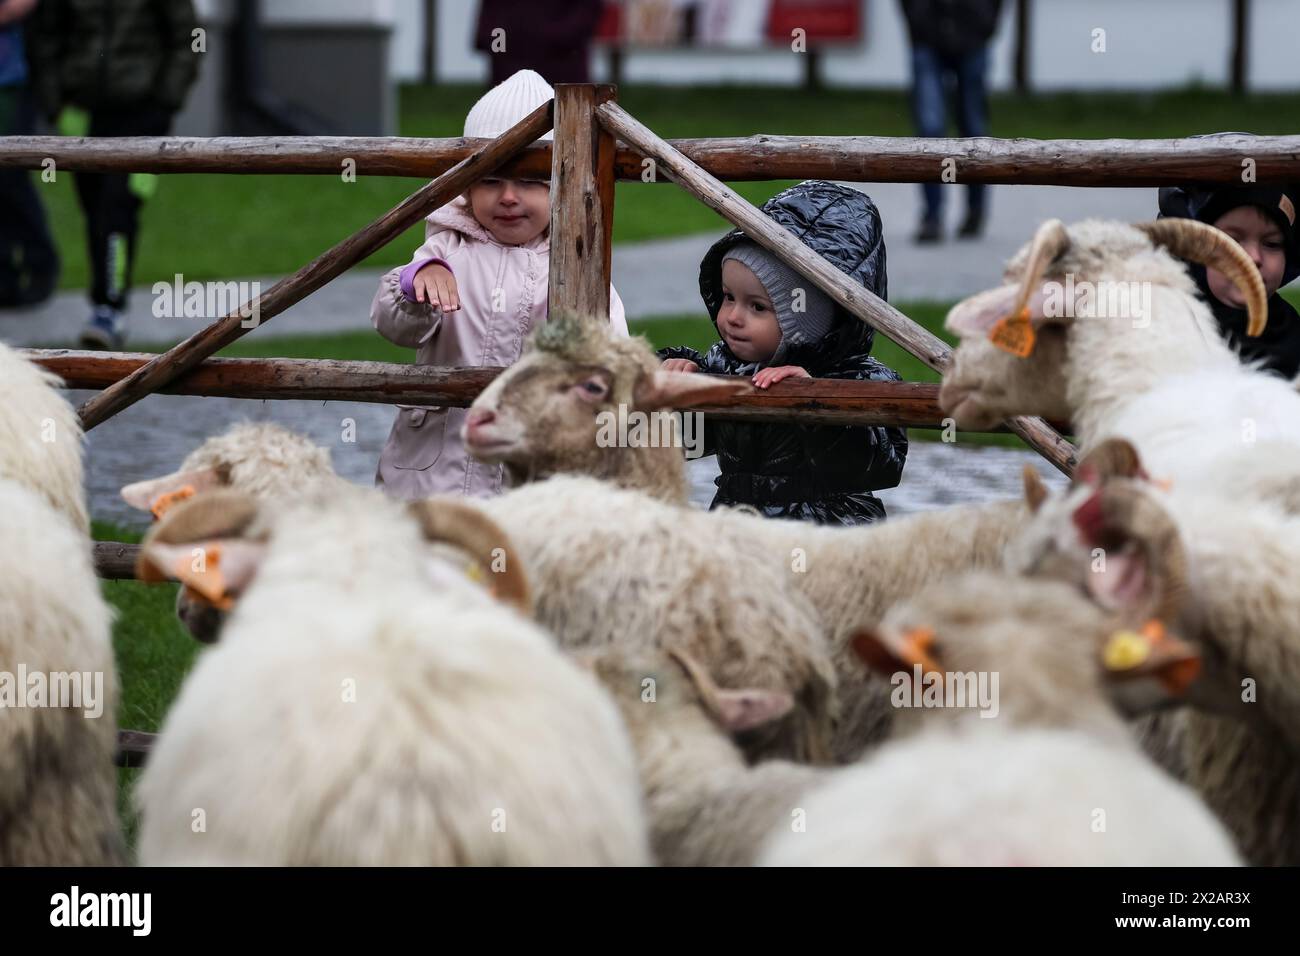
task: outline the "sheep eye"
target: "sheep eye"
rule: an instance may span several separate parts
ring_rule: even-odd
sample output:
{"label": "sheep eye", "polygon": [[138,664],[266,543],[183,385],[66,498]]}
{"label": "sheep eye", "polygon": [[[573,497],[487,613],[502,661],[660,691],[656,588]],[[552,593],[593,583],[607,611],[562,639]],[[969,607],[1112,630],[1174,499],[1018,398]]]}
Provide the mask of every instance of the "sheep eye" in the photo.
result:
{"label": "sheep eye", "polygon": [[600,383],[594,380],[590,380],[582,384],[583,389],[589,394],[598,396],[604,394],[606,388]]}

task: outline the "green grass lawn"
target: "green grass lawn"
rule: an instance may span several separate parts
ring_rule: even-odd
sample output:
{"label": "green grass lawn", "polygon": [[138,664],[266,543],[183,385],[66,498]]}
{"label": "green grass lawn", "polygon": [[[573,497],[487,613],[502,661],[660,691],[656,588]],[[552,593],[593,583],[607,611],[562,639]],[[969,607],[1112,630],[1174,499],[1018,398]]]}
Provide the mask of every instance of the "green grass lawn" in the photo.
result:
{"label": "green grass lawn", "polygon": [[[188,280],[285,275],[389,209],[421,184],[418,180],[365,177],[364,170],[355,183],[329,176],[175,175],[161,178],[156,196],[146,205],[134,282],[146,285],[182,273]],[[620,91],[620,103],[655,131],[667,137],[740,136],[761,133],[844,135],[911,135],[911,125],[904,91],[824,91],[810,95],[799,90],[735,87],[680,89],[628,86]],[[1180,136],[1228,129],[1264,133],[1292,133],[1292,118],[1300,113],[1300,94],[1256,95],[1241,99],[1210,90],[1149,94],[1057,94],[1021,98],[1006,94],[992,97],[992,133],[1002,137],[1079,138]],[[724,230],[723,220],[671,184],[620,183],[616,199],[615,242]],[[404,87],[401,92],[400,129],[404,136],[452,136],[460,134],[464,115],[482,88],[463,86]],[[83,224],[69,173],[61,173],[54,183],[39,184],[64,262],[61,287],[82,289],[87,283]],[[406,261],[423,236],[417,227],[365,262],[383,268]],[[733,184],[749,201],[760,203],[789,182]]]}
{"label": "green grass lawn", "polygon": [[[198,654],[199,646],[180,625],[173,612],[178,584],[146,584],[134,581],[101,581],[101,587],[105,598],[114,610],[113,641],[121,694],[117,724],[124,729],[156,732]],[[134,851],[137,820],[131,797],[140,770],[123,768],[118,771],[118,806],[129,847]],[[139,542],[140,534],[108,522],[94,521],[91,529],[95,540]]]}

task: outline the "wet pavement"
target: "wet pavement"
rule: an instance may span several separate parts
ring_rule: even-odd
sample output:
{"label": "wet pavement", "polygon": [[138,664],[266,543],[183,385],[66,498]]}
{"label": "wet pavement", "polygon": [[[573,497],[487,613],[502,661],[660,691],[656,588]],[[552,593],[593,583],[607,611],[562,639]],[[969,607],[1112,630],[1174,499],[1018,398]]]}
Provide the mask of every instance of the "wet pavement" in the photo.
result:
{"label": "wet pavement", "polygon": [[[126,506],[118,494],[123,485],[176,470],[184,456],[206,438],[241,420],[270,421],[300,432],[330,450],[335,470],[350,481],[371,485],[377,461],[394,416],[393,406],[361,403],[276,401],[258,401],[190,396],[152,395],[86,434],[86,471],[91,513],[95,518],[141,529],[147,524],[147,516]],[[1034,453],[1026,450],[913,440],[900,487],[879,492],[891,516],[958,504],[1020,495],[1022,462],[1034,462],[1049,483],[1064,483],[1063,477]],[[716,457],[689,462],[692,502],[705,508],[713,496]],[[92,392],[72,391],[68,397],[79,405]]]}

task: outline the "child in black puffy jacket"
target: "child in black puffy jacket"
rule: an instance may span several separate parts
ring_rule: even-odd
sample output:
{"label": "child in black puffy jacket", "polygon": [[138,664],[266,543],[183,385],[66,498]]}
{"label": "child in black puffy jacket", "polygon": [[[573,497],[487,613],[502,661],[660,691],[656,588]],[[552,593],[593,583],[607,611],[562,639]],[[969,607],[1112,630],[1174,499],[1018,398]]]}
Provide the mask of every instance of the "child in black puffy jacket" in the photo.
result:
{"label": "child in black puffy jacket", "polygon": [[[760,389],[790,376],[898,382],[899,375],[869,355],[875,332],[774,256],[735,229],[714,244],[701,262],[700,292],[721,339],[704,355],[685,347],[662,349],[659,354],[666,369],[750,376]],[[885,517],[885,508],[872,491],[898,485],[909,444],[903,428],[710,421],[704,435],[705,455],[717,453],[721,472],[712,506],[747,504],[769,516],[795,518],[825,524],[862,524]],[[765,203],[763,211],[877,296],[886,298],[886,264],[881,218],[872,201],[861,192],[826,182],[810,181],[791,187]]]}

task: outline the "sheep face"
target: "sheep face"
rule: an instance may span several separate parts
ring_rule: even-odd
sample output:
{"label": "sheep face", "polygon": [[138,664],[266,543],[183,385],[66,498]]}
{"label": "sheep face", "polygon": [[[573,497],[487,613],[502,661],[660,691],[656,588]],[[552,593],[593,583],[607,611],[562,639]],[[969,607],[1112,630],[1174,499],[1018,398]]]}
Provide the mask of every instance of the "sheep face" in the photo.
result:
{"label": "sheep face", "polygon": [[1066,392],[1066,329],[1059,323],[1037,322],[1034,352],[1021,359],[990,342],[986,331],[966,331],[971,313],[977,313],[980,324],[992,317],[993,322],[1013,304],[1015,289],[1010,286],[977,295],[957,305],[949,314],[945,326],[962,337],[945,370],[938,401],[944,413],[952,417],[960,429],[989,429],[1011,416],[1036,415],[1058,421],[1069,421],[1071,409]]}
{"label": "sheep face", "polygon": [[1230,673],[1215,634],[1206,632],[1206,623],[1189,586],[1191,560],[1178,523],[1169,509],[1172,502],[1167,491],[1147,476],[1131,444],[1114,438],[1103,443],[1081,461],[1073,486],[1057,496],[1045,495],[1023,533],[1007,547],[1007,570],[1068,584],[1106,611],[1127,608],[1130,619],[1161,620],[1192,640],[1200,658],[1199,674],[1186,667],[1173,675],[1180,680],[1114,687],[1116,701],[1131,714],[1171,703],[1187,703],[1202,709],[1239,717],[1239,684]]}
{"label": "sheep face", "polygon": [[[506,465],[516,483],[561,473],[616,477],[629,448],[667,449],[661,453],[681,458],[680,426],[669,410],[708,402],[749,390],[744,382],[658,370],[658,360],[644,339],[624,339],[598,323],[554,318],[536,331],[521,359],[495,379],[471,406],[460,436],[471,454],[483,462]],[[639,418],[644,426],[639,432],[633,427]]]}
{"label": "sheep face", "polygon": [[230,488],[263,498],[298,496],[311,487],[340,481],[332,468],[329,452],[296,433],[272,423],[240,423],[221,435],[211,437],[186,457],[177,472],[125,486],[121,492],[123,499],[132,506],[159,515],[173,504],[197,493],[219,488]]}
{"label": "sheep face", "polygon": [[1115,375],[1146,369],[1153,354],[1181,356],[1181,349],[1203,350],[1205,340],[1217,338],[1209,311],[1196,298],[1196,288],[1175,255],[1223,270],[1242,290],[1250,304],[1251,327],[1261,329],[1268,307],[1255,269],[1238,245],[1211,227],[1188,221],[1146,223],[1138,226],[1091,220],[1067,228],[1055,220],[1043,224],[1034,238],[1008,263],[1003,286],[973,296],[955,306],[946,318],[946,328],[961,338],[945,373],[939,404],[961,427],[986,428],[1009,416],[1036,415],[1063,421],[1072,419],[1079,395],[1069,393],[1088,373],[1087,360],[1106,361]]}

